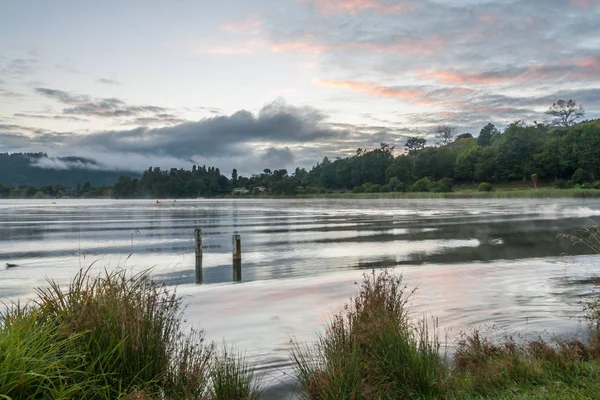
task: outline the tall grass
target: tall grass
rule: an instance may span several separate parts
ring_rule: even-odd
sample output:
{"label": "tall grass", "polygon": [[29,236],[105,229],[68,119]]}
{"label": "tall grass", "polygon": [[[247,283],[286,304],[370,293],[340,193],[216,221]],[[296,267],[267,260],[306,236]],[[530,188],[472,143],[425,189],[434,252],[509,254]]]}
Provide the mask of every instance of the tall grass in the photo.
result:
{"label": "tall grass", "polygon": [[[114,393],[125,393],[140,389],[157,393],[163,388],[167,391],[187,395],[188,390],[201,393],[205,390],[206,381],[203,377],[211,355],[211,348],[199,345],[203,342],[203,335],[197,332],[195,341],[187,340],[182,330],[182,298],[150,279],[147,272],[129,276],[126,270],[115,270],[93,278],[87,271],[80,271],[65,289],[52,280],[48,288],[38,289],[36,303],[39,314],[44,320],[55,323],[63,337],[67,337],[74,332],[83,333],[77,341],[80,352],[89,359],[89,367],[94,374],[107,377],[106,384],[110,386]],[[193,380],[197,383],[188,389],[177,380]],[[192,358],[194,364],[192,368],[187,368]],[[174,368],[179,373],[173,374]]]}
{"label": "tall grass", "polygon": [[253,365],[246,360],[245,356],[234,348],[223,344],[222,349],[216,353],[211,366],[210,373],[210,396],[212,399],[243,400],[255,400],[260,397],[261,389],[253,370]]}
{"label": "tall grass", "polygon": [[441,353],[436,326],[427,326],[425,319],[413,324],[408,313],[408,303],[412,292],[408,292],[400,277],[395,277],[386,271],[366,275],[358,295],[339,314],[335,315],[315,344],[296,344],[291,356],[298,378],[301,395],[305,398],[314,400],[335,399],[389,399],[412,398],[426,399],[503,398],[507,399],[528,398],[534,399],[557,398],[596,398],[600,390],[600,337],[597,330],[592,332],[590,341],[585,343],[576,339],[547,341],[540,339],[516,342],[511,336],[494,342],[476,330],[461,335],[452,358]]}
{"label": "tall grass", "polygon": [[92,374],[87,367],[87,360],[79,352],[75,343],[85,334],[74,334],[64,337],[58,331],[57,326],[39,320],[37,313],[16,305],[5,310],[0,316],[0,399],[75,399],[108,398],[108,389],[102,384],[104,380],[102,376]]}
{"label": "tall grass", "polygon": [[304,397],[311,399],[405,398],[424,395],[431,396],[437,393],[441,367],[437,336],[430,337],[426,324],[413,324],[406,309],[411,293],[407,293],[401,279],[385,271],[379,274],[366,275],[358,295],[344,311],[333,318],[325,332],[314,345],[296,345],[292,357]]}
{"label": "tall grass", "polygon": [[217,353],[213,343],[206,343],[203,331],[184,327],[182,298],[165,286],[152,281],[147,272],[131,275],[125,270],[106,271],[100,276],[90,276],[89,269],[80,271],[66,288],[51,280],[47,288],[37,289],[37,298],[27,306],[11,305],[0,315],[0,399],[115,399],[144,400],[155,399],[168,400],[181,399],[185,400],[256,399],[260,393],[251,368],[244,358],[232,358],[230,353]]}

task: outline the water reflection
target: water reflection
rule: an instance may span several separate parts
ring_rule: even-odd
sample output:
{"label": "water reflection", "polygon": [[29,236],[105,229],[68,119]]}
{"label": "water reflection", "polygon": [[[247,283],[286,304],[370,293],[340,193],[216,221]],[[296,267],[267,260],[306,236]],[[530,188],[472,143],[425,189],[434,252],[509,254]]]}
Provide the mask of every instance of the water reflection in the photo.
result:
{"label": "water reflection", "polygon": [[[578,301],[589,292],[597,261],[588,249],[556,236],[593,224],[600,215],[600,200],[308,200],[214,200],[163,202],[159,207],[152,201],[58,201],[55,206],[48,201],[0,201],[0,267],[6,263],[19,264],[18,268],[0,269],[0,299],[27,298],[48,277],[66,283],[78,269],[98,260],[95,270],[125,266],[138,271],[152,267],[153,276],[169,285],[177,285],[189,302],[187,317],[194,325],[203,327],[213,341],[224,338],[245,348],[276,383],[288,369],[289,338],[311,339],[330,314],[354,293],[365,269],[395,267],[404,274],[407,284],[420,287],[413,302],[416,312],[439,316],[443,328],[457,331],[472,325],[496,325],[504,329],[524,331],[572,332],[579,324],[573,317],[580,309]],[[202,227],[202,285],[196,286],[194,231]],[[236,269],[232,261],[232,234],[239,233],[243,242],[242,260]]]}

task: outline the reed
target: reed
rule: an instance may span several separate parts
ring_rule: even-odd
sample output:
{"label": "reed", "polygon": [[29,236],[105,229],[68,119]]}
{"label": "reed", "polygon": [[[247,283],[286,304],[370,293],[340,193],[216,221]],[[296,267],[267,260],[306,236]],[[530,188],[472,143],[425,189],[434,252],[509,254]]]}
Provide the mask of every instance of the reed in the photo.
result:
{"label": "reed", "polygon": [[231,399],[257,399],[259,393],[250,364],[242,357],[232,358],[230,353],[216,353],[214,344],[205,342],[203,331],[184,328],[182,298],[165,286],[152,281],[147,272],[132,275],[121,269],[92,277],[89,269],[80,271],[66,288],[51,280],[48,287],[37,290],[37,298],[26,306],[10,305],[0,316],[0,399],[115,399],[144,400],[199,399],[208,400]]}
{"label": "reed", "polygon": [[441,375],[439,348],[440,344],[436,335],[430,336],[430,331],[425,323],[414,324],[408,316],[407,306],[412,292],[407,293],[401,279],[385,271],[365,276],[358,296],[345,308],[344,312],[335,316],[328,326],[324,335],[320,336],[314,345],[296,345],[291,357],[297,373],[304,397],[311,399],[407,398],[437,395],[439,389],[438,382]]}

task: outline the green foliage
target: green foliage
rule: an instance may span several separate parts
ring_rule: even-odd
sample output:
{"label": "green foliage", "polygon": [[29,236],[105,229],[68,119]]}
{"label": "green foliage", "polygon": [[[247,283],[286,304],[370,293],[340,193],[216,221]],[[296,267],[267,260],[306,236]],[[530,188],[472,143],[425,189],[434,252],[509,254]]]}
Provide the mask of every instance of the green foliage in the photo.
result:
{"label": "green foliage", "polygon": [[493,124],[489,123],[483,128],[482,128],[477,139],[477,145],[483,147],[490,146],[492,141],[492,137],[499,135],[499,132]]}
{"label": "green foliage", "polygon": [[427,148],[419,152],[416,156],[414,164],[414,176],[418,179],[425,177],[435,180],[439,180],[446,177],[453,178],[454,173],[453,172],[456,159],[456,154],[447,147],[438,147],[436,148]]}
{"label": "green foliage", "polygon": [[41,321],[35,311],[14,305],[3,312],[0,316],[0,398],[15,399],[77,399],[108,398],[106,388],[102,385],[106,376],[93,374],[87,367],[88,361],[85,356],[79,352],[76,343],[85,333],[64,336],[59,331],[59,327],[52,323]]}
{"label": "green foliage", "polygon": [[131,276],[122,269],[93,278],[87,270],[79,273],[65,290],[54,282],[50,282],[50,287],[37,290],[37,299],[23,308],[16,305],[7,308],[0,316],[0,397],[14,400],[43,399],[159,399],[256,399],[260,393],[252,367],[241,355],[233,357],[230,351],[215,353],[213,344],[205,344],[203,331],[183,331],[182,299],[165,287],[150,280],[147,272]]}
{"label": "green foliage", "polygon": [[392,184],[396,185],[401,182],[406,184],[410,184],[413,179],[413,175],[414,161],[412,157],[405,155],[401,155],[401,156],[394,158],[390,165],[385,172],[386,179],[390,180],[390,182],[392,178],[397,180]]}
{"label": "green foliage", "polygon": [[481,192],[491,192],[493,189],[492,185],[486,182],[481,182],[478,187],[478,191]]}
{"label": "green foliage", "polygon": [[560,179],[555,182],[555,187],[558,189],[568,189],[573,188],[573,182],[571,181],[567,181]]}
{"label": "green foliage", "polygon": [[506,181],[522,179],[524,182],[534,172],[535,164],[535,154],[542,153],[546,134],[542,131],[534,126],[526,126],[518,122],[510,125],[497,141],[494,146],[497,148],[496,167],[496,176],[501,181]]}
{"label": "green foliage", "polygon": [[369,182],[366,183],[362,185],[363,191],[363,192],[368,193],[379,193],[382,186],[378,184],[373,184]]}
{"label": "green foliage", "polygon": [[433,190],[433,183],[428,177],[424,177],[415,182],[411,187],[411,192],[429,192]]}
{"label": "green foliage", "polygon": [[405,143],[404,147],[408,154],[412,154],[417,151],[422,149],[425,148],[427,141],[425,138],[419,137],[409,137]]}
{"label": "green foliage", "polygon": [[430,338],[428,327],[423,323],[416,325],[410,322],[407,309],[410,293],[406,293],[401,279],[384,272],[365,275],[359,294],[343,312],[334,317],[314,347],[296,345],[292,357],[304,396],[309,399],[411,398],[432,397],[440,392],[436,383],[440,372],[439,344],[436,336]]}
{"label": "green foliage", "polygon": [[451,179],[449,178],[443,178],[435,183],[434,188],[434,192],[447,193],[452,192],[453,188],[453,183]]}
{"label": "green foliage", "polygon": [[586,178],[586,176],[585,172],[582,168],[578,168],[574,173],[572,177],[572,181],[576,184],[580,185],[583,184]]}
{"label": "green foliage", "polygon": [[[38,290],[38,308],[40,317],[59,326],[59,330],[66,338],[73,333],[87,333],[77,341],[78,350],[90,360],[90,369],[95,375],[108,376],[107,383],[115,394],[138,389],[164,388],[169,391],[178,386],[172,380],[171,368],[180,361],[177,357],[194,360],[194,364],[178,369],[183,374],[201,374],[206,368],[212,349],[202,346],[203,338],[201,333],[194,334],[199,342],[185,341],[186,337],[182,331],[181,298],[164,287],[153,282],[146,273],[131,276],[127,276],[125,270],[119,270],[93,278],[85,271],[81,271],[65,290],[54,282],[50,282],[50,287]],[[189,378],[205,386],[207,382],[201,382],[198,376]],[[181,348],[181,340],[189,346]]]}

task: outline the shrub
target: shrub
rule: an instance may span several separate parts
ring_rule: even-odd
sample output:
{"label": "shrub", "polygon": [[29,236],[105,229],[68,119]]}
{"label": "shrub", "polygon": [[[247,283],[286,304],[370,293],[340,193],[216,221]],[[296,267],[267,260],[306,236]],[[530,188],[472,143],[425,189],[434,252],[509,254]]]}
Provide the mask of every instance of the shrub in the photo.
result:
{"label": "shrub", "polygon": [[377,184],[373,184],[369,182],[364,184],[363,185],[363,186],[365,193],[376,193],[380,191],[381,185]]}
{"label": "shrub", "polygon": [[353,188],[352,193],[362,193],[364,192],[364,188],[361,186],[357,186]]}
{"label": "shrub", "polygon": [[574,173],[572,177],[573,182],[576,184],[580,184],[580,185],[585,181],[586,177],[585,171],[581,168],[578,168]]}
{"label": "shrub", "polygon": [[404,183],[400,183],[396,185],[394,189],[395,192],[406,192],[407,190],[407,185]]}
{"label": "shrub", "polygon": [[490,192],[494,189],[493,188],[490,183],[485,182],[483,182],[479,184],[478,189],[479,192]]}
{"label": "shrub", "polygon": [[431,181],[427,176],[416,181],[411,187],[411,192],[428,192],[432,191],[433,187],[433,183]]}
{"label": "shrub", "polygon": [[296,346],[291,356],[304,394],[311,399],[392,398],[418,398],[433,396],[438,393],[437,381],[440,370],[439,344],[437,337],[429,338],[426,324],[415,325],[410,322],[407,309],[410,293],[406,293],[401,278],[394,277],[386,271],[365,276],[359,294],[346,308],[345,312],[334,317],[315,346]]}
{"label": "shrub", "polygon": [[[571,181],[567,181],[560,179],[555,182],[555,187],[558,189],[568,189],[573,187],[572,183]],[[568,184],[571,183],[570,185]]]}
{"label": "shrub", "polygon": [[385,193],[393,191],[393,187],[389,185],[382,185],[379,191],[383,193]]}
{"label": "shrub", "polygon": [[435,192],[441,192],[443,193],[452,192],[453,187],[453,183],[451,178],[446,177],[436,182],[435,188]]}

